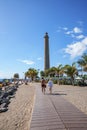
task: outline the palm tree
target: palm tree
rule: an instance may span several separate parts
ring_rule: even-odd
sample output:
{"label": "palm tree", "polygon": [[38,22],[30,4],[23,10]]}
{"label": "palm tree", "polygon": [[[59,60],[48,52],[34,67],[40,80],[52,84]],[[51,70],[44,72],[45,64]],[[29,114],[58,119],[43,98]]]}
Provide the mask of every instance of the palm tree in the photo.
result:
{"label": "palm tree", "polygon": [[33,68],[29,68],[27,72],[25,72],[25,76],[29,78],[29,77],[33,80],[38,74],[38,70],[37,70]]}
{"label": "palm tree", "polygon": [[87,72],[87,54],[85,52],[82,56],[83,62],[83,70]]}
{"label": "palm tree", "polygon": [[56,73],[56,67],[52,67],[48,70],[48,74],[50,77],[54,77]]}
{"label": "palm tree", "polygon": [[81,60],[80,58],[77,62],[81,67],[82,74],[83,76],[83,71],[87,72],[87,54],[85,53],[84,53],[81,58]]}
{"label": "palm tree", "polygon": [[82,68],[78,71],[82,71],[81,72],[83,76],[83,61],[84,60],[80,59],[77,61],[78,65]]}
{"label": "palm tree", "polygon": [[83,70],[86,72],[87,72],[87,64],[85,65]]}
{"label": "palm tree", "polygon": [[56,69],[56,73],[58,76],[59,78],[64,72],[63,67],[61,63]]}
{"label": "palm tree", "polygon": [[29,72],[27,72],[29,71],[25,72],[25,80],[27,76],[29,79]]}
{"label": "palm tree", "polygon": [[71,80],[73,86],[74,80],[74,76],[78,74],[77,68],[76,67],[74,62],[72,65],[65,65],[64,67],[64,71],[66,75],[67,73],[67,76],[71,77]]}

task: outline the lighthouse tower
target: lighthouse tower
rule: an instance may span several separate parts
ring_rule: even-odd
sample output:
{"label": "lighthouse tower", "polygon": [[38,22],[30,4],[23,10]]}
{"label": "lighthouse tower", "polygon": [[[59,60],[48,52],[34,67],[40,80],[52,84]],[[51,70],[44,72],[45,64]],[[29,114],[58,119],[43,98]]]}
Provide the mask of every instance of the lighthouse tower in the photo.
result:
{"label": "lighthouse tower", "polygon": [[46,70],[50,68],[50,64],[49,53],[49,37],[47,32],[46,31],[44,38],[44,70]]}

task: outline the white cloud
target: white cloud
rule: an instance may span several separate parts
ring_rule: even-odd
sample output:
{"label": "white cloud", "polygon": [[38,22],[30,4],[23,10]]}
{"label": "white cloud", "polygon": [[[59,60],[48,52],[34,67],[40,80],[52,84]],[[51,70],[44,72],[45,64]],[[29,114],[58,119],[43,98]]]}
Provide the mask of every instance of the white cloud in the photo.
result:
{"label": "white cloud", "polygon": [[82,33],[82,29],[78,27],[74,27],[74,28],[70,30],[66,27],[59,27],[57,31],[58,32],[64,31],[65,34],[69,35],[73,34],[73,35],[77,34]]}
{"label": "white cloud", "polygon": [[38,60],[42,60],[42,58],[40,57],[38,58],[36,59]]}
{"label": "white cloud", "polygon": [[75,37],[78,39],[82,39],[86,36],[82,35],[80,35]]}
{"label": "white cloud", "polygon": [[65,32],[65,34],[69,35],[73,33],[73,31],[69,31]]}
{"label": "white cloud", "polygon": [[75,34],[74,36],[73,31],[69,31],[64,34],[70,35],[72,38],[75,38]]}
{"label": "white cloud", "polygon": [[65,30],[65,31],[69,29],[66,27],[64,27],[63,30]]}
{"label": "white cloud", "polygon": [[77,37],[73,34],[71,34],[71,37],[73,38]]}
{"label": "white cloud", "polygon": [[72,36],[70,37],[75,37],[75,33],[76,34],[82,33],[82,29],[78,28],[79,27],[74,27],[73,29],[69,31],[65,30],[66,31],[65,34],[70,35]]}
{"label": "white cloud", "polygon": [[26,64],[31,65],[35,63],[32,61],[26,60],[21,61],[24,62]]}
{"label": "white cloud", "polygon": [[30,60],[17,60],[19,61],[29,65],[35,64],[36,63]]}
{"label": "white cloud", "polygon": [[66,52],[65,53],[69,54],[71,58],[76,58],[74,57],[81,56],[87,49],[87,37],[85,38],[81,41],[80,42],[76,42],[72,44],[67,45],[67,48],[62,49]]}
{"label": "white cloud", "polygon": [[82,40],[84,45],[87,45],[87,37]]}
{"label": "white cloud", "polygon": [[73,28],[73,33],[82,33],[82,30],[80,28],[76,27]]}
{"label": "white cloud", "polygon": [[66,31],[69,29],[66,27],[58,27],[58,28],[57,32]]}

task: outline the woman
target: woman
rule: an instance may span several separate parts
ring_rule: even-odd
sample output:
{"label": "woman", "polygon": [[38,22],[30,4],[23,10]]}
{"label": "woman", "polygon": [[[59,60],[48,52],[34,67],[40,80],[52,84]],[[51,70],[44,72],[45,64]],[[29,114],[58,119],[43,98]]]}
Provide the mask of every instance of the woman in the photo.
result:
{"label": "woman", "polygon": [[45,91],[46,86],[46,82],[44,78],[43,77],[41,81],[42,93],[46,94],[45,93],[46,89]]}
{"label": "woman", "polygon": [[51,78],[48,82],[48,85],[49,89],[51,95],[52,93],[53,82]]}

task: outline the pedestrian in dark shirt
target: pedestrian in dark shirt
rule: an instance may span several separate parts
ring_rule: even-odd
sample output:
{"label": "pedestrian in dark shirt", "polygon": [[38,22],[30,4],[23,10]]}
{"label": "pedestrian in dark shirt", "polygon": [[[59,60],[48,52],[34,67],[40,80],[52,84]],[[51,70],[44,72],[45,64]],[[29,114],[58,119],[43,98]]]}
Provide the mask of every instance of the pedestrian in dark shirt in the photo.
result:
{"label": "pedestrian in dark shirt", "polygon": [[46,82],[44,78],[43,77],[41,81],[42,93],[46,94],[45,93],[46,89]]}

